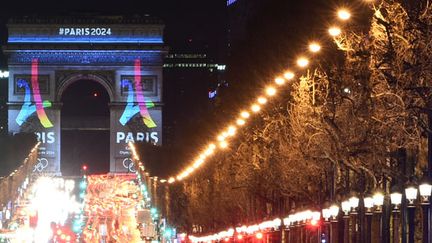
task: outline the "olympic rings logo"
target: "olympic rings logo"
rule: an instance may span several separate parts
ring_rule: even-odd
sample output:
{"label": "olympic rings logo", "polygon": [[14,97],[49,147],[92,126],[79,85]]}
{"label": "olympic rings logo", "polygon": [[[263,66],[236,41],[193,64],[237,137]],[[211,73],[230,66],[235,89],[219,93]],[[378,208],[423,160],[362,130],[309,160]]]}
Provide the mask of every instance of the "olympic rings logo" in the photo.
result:
{"label": "olympic rings logo", "polygon": [[45,158],[39,158],[37,159],[38,163],[34,166],[34,168],[33,172],[41,172],[46,168],[48,167],[49,163],[47,159]]}
{"label": "olympic rings logo", "polygon": [[124,168],[128,169],[129,172],[133,172],[134,174],[136,172],[133,161],[129,158],[125,158],[123,161],[123,164]]}

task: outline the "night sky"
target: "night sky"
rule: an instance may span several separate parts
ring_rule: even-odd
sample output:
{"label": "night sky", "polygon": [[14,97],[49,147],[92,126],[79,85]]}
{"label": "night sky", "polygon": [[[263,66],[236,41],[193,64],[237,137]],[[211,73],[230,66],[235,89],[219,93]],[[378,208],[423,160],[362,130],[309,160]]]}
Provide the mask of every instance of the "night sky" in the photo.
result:
{"label": "night sky", "polygon": [[[175,141],[177,145],[171,149],[162,148],[161,153],[173,154],[172,156],[161,160],[155,168],[156,174],[166,174],[179,168],[193,157],[196,147],[213,137],[212,131],[217,131],[224,120],[241,107],[264,81],[290,65],[293,57],[305,44],[305,40],[320,37],[331,20],[331,14],[338,5],[338,1],[316,0],[295,1],[291,0],[240,0],[260,2],[259,6],[253,16],[246,16],[249,18],[244,28],[244,41],[229,51],[220,48],[226,46],[229,17],[225,0],[164,0],[142,1],[124,0],[120,1],[79,0],[75,1],[10,1],[1,5],[0,12],[0,38],[3,45],[6,40],[6,22],[9,17],[26,15],[45,16],[79,15],[83,14],[98,15],[148,15],[161,18],[165,22],[164,41],[172,52],[190,52],[195,45],[197,52],[205,51],[211,54],[217,61],[221,61],[228,65],[226,77],[230,86],[224,90],[216,107],[204,106],[192,98],[185,102],[187,109],[178,106],[178,96],[164,96],[165,109],[164,120],[168,117],[173,119],[190,116],[190,121],[167,121],[177,124],[174,128],[178,130],[184,130],[184,139]],[[90,83],[80,82],[70,87],[62,98],[64,105],[61,116],[87,116],[91,112],[98,111],[105,116],[108,108],[107,95],[102,86],[90,81]],[[108,164],[106,154],[95,158],[95,172],[106,172]],[[205,91],[195,95],[193,84],[186,84],[181,87],[181,91],[189,96],[206,96]],[[176,93],[166,91],[180,88],[164,82],[164,93]],[[63,140],[72,146],[76,138],[62,134]],[[0,69],[5,69],[5,60],[0,55]],[[96,101],[94,107],[85,106],[89,99]],[[110,145],[105,142],[99,142],[101,151]],[[205,113],[205,117],[196,124],[189,122],[198,120]],[[213,109],[208,112],[196,112],[203,109]],[[103,137],[107,134],[103,132],[94,136]],[[81,106],[70,101],[75,99]],[[239,12],[240,18],[245,13]],[[89,136],[88,141],[92,141]]]}

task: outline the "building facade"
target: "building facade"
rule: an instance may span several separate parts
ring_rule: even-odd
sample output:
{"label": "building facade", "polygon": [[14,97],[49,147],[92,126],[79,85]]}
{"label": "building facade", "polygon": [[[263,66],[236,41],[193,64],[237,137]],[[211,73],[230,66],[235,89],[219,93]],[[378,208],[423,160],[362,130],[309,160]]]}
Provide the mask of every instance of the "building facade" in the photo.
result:
{"label": "building facade", "polygon": [[10,133],[30,132],[36,134],[41,144],[39,148],[39,164],[34,168],[35,172],[59,174],[61,159],[61,98],[64,91],[72,84],[82,79],[96,81],[105,88],[110,98],[110,120],[109,124],[110,138],[110,173],[134,172],[132,170],[128,142],[144,141],[159,145],[162,144],[162,75],[163,57],[166,52],[163,41],[163,25],[159,20],[148,17],[128,18],[121,16],[76,16],[74,17],[42,18],[19,18],[10,20],[7,26],[9,35],[3,50],[7,57],[9,73],[8,110],[8,129]]}

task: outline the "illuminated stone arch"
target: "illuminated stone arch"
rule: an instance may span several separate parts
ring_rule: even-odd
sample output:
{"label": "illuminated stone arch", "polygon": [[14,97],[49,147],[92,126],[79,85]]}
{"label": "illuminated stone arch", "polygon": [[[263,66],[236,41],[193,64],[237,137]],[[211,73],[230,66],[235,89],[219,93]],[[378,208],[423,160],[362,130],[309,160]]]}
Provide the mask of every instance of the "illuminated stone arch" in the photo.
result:
{"label": "illuminated stone arch", "polygon": [[[60,174],[61,148],[61,97],[68,87],[79,80],[91,80],[97,82],[104,87],[110,98],[110,173],[131,172],[128,162],[131,155],[127,143],[134,140],[149,140],[160,145],[162,141],[162,77],[163,57],[167,51],[163,43],[163,25],[159,20],[148,17],[135,19],[102,17],[80,16],[43,19],[29,18],[21,18],[10,20],[8,24],[8,41],[3,50],[8,58],[9,71],[8,118],[9,133],[35,132],[42,143],[39,150],[40,163],[36,171],[51,174]],[[136,76],[141,76],[143,93],[150,106],[137,109],[135,91],[137,83],[133,82]],[[148,119],[140,119],[144,114],[152,119],[157,126],[148,126]],[[129,80],[132,86],[125,88],[122,80]],[[38,86],[32,86],[35,79]],[[25,83],[26,91],[20,84]],[[93,32],[97,35],[86,35]],[[147,112],[140,112],[145,108]]]}
{"label": "illuminated stone arch", "polygon": [[89,73],[91,74],[87,74],[77,73],[68,76],[62,80],[57,80],[58,86],[56,92],[57,96],[56,97],[56,102],[60,102],[63,94],[66,89],[71,85],[76,82],[82,80],[91,80],[96,82],[103,86],[108,94],[110,98],[110,102],[114,102],[115,100],[115,93],[112,79],[111,81],[107,78],[100,75]]}

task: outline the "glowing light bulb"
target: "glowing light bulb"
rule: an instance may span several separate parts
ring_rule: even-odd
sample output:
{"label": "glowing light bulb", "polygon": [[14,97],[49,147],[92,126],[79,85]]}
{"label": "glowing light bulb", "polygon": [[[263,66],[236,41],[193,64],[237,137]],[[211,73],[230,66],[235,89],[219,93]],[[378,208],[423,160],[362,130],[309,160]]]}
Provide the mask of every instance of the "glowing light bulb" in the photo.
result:
{"label": "glowing light bulb", "polygon": [[251,110],[256,113],[260,111],[261,109],[261,107],[259,105],[255,104],[254,103],[251,107]]}
{"label": "glowing light bulb", "polygon": [[350,19],[351,15],[351,13],[346,9],[342,9],[338,10],[337,14],[339,19],[343,20],[347,20]]}
{"label": "glowing light bulb", "polygon": [[209,147],[209,149],[213,150],[216,149],[216,145],[214,144],[210,144]]}
{"label": "glowing light bulb", "polygon": [[236,125],[243,126],[245,123],[246,122],[242,119],[237,119],[236,123],[238,124]]}
{"label": "glowing light bulb", "polygon": [[168,180],[168,184],[169,182],[170,184],[175,182],[175,178],[174,177],[170,177]]}
{"label": "glowing light bulb", "polygon": [[233,126],[231,126],[229,127],[227,132],[228,136],[234,136],[236,132],[236,128]]}
{"label": "glowing light bulb", "polygon": [[296,75],[292,72],[290,71],[286,71],[284,75],[285,79],[290,80],[294,78],[295,76]]}
{"label": "glowing light bulb", "polygon": [[205,155],[207,156],[209,156],[215,151],[213,149],[208,149],[205,151]]}
{"label": "glowing light bulb", "polygon": [[316,53],[320,51],[321,50],[321,46],[317,43],[315,42],[313,42],[309,44],[309,49],[311,52]]}
{"label": "glowing light bulb", "polygon": [[199,168],[201,164],[197,161],[193,164],[193,166],[195,169]]}
{"label": "glowing light bulb", "polygon": [[259,97],[258,99],[258,103],[261,104],[266,104],[267,103],[267,99],[264,97]]}
{"label": "glowing light bulb", "polygon": [[330,27],[329,30],[328,29],[330,35],[334,37],[339,36],[341,33],[341,29],[338,27]]}
{"label": "glowing light bulb", "polygon": [[241,117],[245,118],[249,118],[250,116],[250,114],[246,111],[244,111],[241,113]]}
{"label": "glowing light bulb", "polygon": [[308,66],[309,62],[309,60],[308,59],[304,57],[301,57],[297,59],[297,64],[298,66],[303,68],[304,67]]}
{"label": "glowing light bulb", "polygon": [[257,234],[255,235],[257,239],[262,239],[263,238],[263,234],[261,232],[257,232],[259,233],[255,233]]}
{"label": "glowing light bulb", "polygon": [[222,135],[219,135],[217,138],[217,139],[219,142],[224,141],[226,137]]}
{"label": "glowing light bulb", "polygon": [[223,149],[227,148],[228,147],[228,143],[225,141],[223,141],[219,143],[219,146]]}
{"label": "glowing light bulb", "polygon": [[270,96],[274,96],[276,93],[276,89],[275,88],[270,86],[270,88],[269,86],[266,90],[267,95]]}
{"label": "glowing light bulb", "polygon": [[279,77],[275,79],[275,83],[278,85],[283,85],[285,83],[285,79],[280,77]]}

